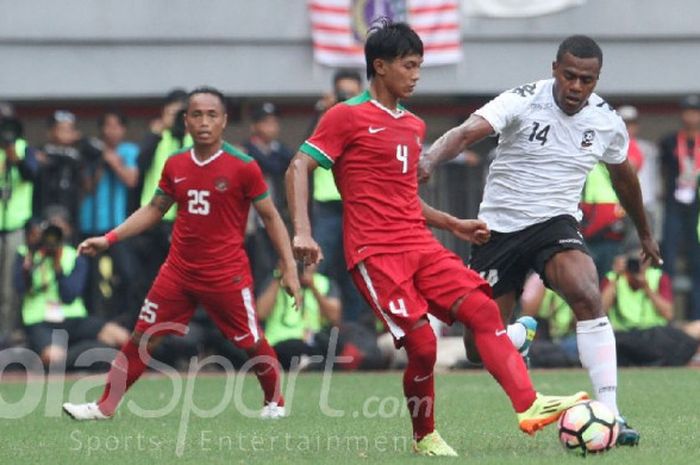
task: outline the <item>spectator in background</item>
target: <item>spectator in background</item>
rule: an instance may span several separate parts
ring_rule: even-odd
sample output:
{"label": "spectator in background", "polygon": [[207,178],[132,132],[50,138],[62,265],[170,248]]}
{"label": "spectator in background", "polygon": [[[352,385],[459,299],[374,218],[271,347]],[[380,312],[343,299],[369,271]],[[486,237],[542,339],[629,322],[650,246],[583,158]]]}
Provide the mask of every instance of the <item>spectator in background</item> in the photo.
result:
{"label": "spectator in background", "polygon": [[9,104],[0,102],[0,345],[8,339],[17,324],[17,300],[12,283],[12,271],[15,251],[24,241],[23,226],[32,214],[32,205],[33,185],[38,169],[34,151],[23,137],[23,126],[16,117],[13,107]]}
{"label": "spectator in background", "polygon": [[129,334],[123,327],[89,315],[81,297],[87,274],[87,262],[67,241],[72,233],[67,212],[64,207],[49,207],[46,220],[31,219],[27,222],[25,239],[26,243],[18,248],[14,268],[14,284],[22,302],[21,309],[22,319],[30,348],[39,354],[44,364],[61,363],[66,360],[68,353],[65,347],[52,340],[54,330],[65,330],[68,334],[67,347],[69,351],[79,343],[84,348],[102,344],[113,347],[118,347],[127,341]]}
{"label": "spectator in background", "polygon": [[[182,89],[174,89],[166,95],[160,117],[151,122],[150,129],[140,145],[138,160],[138,171],[141,177],[138,205],[143,206],[149,203],[157,187],[163,167],[168,157],[183,147],[192,144],[191,136],[185,130],[183,117],[188,93]],[[168,254],[173,224],[176,213],[175,205],[164,216],[162,222],[134,239],[132,243],[135,255],[140,258],[137,268],[139,275],[137,279],[139,301],[143,300],[161,265]]]}
{"label": "spectator in background", "polygon": [[695,320],[700,319],[700,245],[697,234],[700,204],[698,200],[698,189],[697,180],[700,173],[700,95],[689,95],[681,101],[681,116],[682,126],[680,130],[666,136],[660,141],[660,154],[664,185],[663,199],[664,211],[663,233],[661,249],[664,260],[663,268],[672,278],[677,271],[677,257],[680,250],[685,250],[686,267],[692,279],[689,319]]}
{"label": "spectator in background", "polygon": [[302,305],[300,309],[293,308],[294,298],[288,295],[280,285],[281,274],[276,268],[268,285],[258,298],[256,304],[259,317],[265,322],[265,333],[269,343],[273,346],[284,369],[289,370],[293,357],[299,357],[302,361],[302,356],[325,355],[328,341],[321,333],[340,323],[342,312],[341,302],[336,296],[329,278],[316,272],[316,265],[306,266],[300,277],[300,283],[302,287]]}
{"label": "spectator in background", "polygon": [[83,188],[83,166],[84,158],[82,152],[85,147],[81,142],[81,134],[76,127],[76,118],[73,113],[63,110],[57,110],[51,116],[48,121],[49,128],[48,141],[37,154],[39,165],[38,175],[34,185],[33,200],[33,210],[35,214],[42,214],[48,207],[56,205],[63,206],[68,212],[72,231],[78,231],[79,206]]}
{"label": "spectator in background", "polygon": [[627,231],[626,213],[620,203],[611,181],[609,172],[604,163],[597,163],[587,176],[583,190],[580,207],[583,213],[581,224],[581,232],[585,239],[596,267],[599,280],[611,269],[613,260],[621,251]]}
{"label": "spectator in background", "polygon": [[529,353],[531,366],[547,368],[580,366],[576,340],[575,323],[571,309],[564,299],[554,291],[546,287],[538,274],[532,273],[526,281],[520,300],[522,315],[536,318],[538,322],[536,339],[532,343]]}
{"label": "spectator in background", "polygon": [[647,140],[639,138],[639,113],[636,107],[629,105],[623,105],[616,110],[625,123],[627,128],[630,139],[628,154],[628,158],[637,171],[645,209],[650,217],[652,225],[659,219],[660,211],[659,199],[661,190],[659,176],[660,169],[658,157],[658,149],[655,144]]}
{"label": "spectator in background", "polygon": [[616,333],[618,361],[620,365],[684,365],[689,362],[698,349],[698,335],[700,322],[694,322],[681,328],[671,325],[673,318],[673,292],[669,276],[660,269],[651,268],[639,259],[640,251],[636,250],[616,259],[614,270],[608,273],[603,284],[602,298],[603,308],[608,314],[612,326]]}
{"label": "spectator in background", "polygon": [[[284,190],[284,175],[294,153],[279,140],[280,130],[276,107],[271,102],[266,102],[252,109],[251,116],[250,136],[243,144],[244,151],[256,160],[261,169],[270,192],[271,197],[282,217],[286,222],[288,215]],[[264,230],[261,220],[255,211],[251,210],[247,229],[246,248],[251,259],[251,265],[256,286],[256,296],[262,291],[260,285],[268,280],[278,259],[268,236]]]}
{"label": "spectator in background", "polygon": [[[81,205],[80,230],[83,238],[91,236],[103,235],[123,222],[126,218],[129,190],[136,187],[139,175],[137,161],[139,150],[136,144],[125,141],[126,129],[126,119],[121,113],[111,110],[100,116],[98,123],[101,138],[92,141],[97,151],[86,168],[87,173],[86,194]],[[135,308],[139,305],[131,291],[134,280],[134,259],[129,240],[115,244],[106,253],[89,260],[90,264],[87,289],[85,296],[86,303],[92,312],[113,317],[118,313],[130,308]]]}
{"label": "spectator in background", "polygon": [[[314,235],[324,255],[324,259],[321,263],[319,271],[325,275],[331,277],[340,287],[343,309],[343,319],[347,321],[358,321],[363,313],[368,314],[367,309],[347,270],[343,249],[343,226],[342,222],[343,212],[341,197],[339,193],[331,170],[315,170],[313,174],[313,227]],[[356,70],[340,69],[333,76],[333,92],[325,95],[318,101],[315,107],[317,112],[313,121],[312,132],[321,115],[334,104],[348,99],[360,94],[363,89],[361,75]]]}

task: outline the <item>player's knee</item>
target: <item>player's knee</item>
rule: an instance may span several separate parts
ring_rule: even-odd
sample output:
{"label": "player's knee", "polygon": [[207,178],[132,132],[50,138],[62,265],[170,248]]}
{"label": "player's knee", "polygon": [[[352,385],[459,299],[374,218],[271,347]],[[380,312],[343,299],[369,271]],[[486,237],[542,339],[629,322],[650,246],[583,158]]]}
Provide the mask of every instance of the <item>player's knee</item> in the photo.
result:
{"label": "player's knee", "polygon": [[425,367],[427,366],[432,367],[435,365],[437,354],[436,346],[437,340],[432,328],[429,324],[425,324],[413,330],[409,334],[405,336],[406,339],[404,345],[409,359],[409,363],[415,363]]}
{"label": "player's knee", "polygon": [[597,285],[582,286],[565,294],[567,302],[576,316],[577,320],[586,320],[593,319],[605,316],[602,307],[601,297]]}
{"label": "player's knee", "polygon": [[[496,302],[483,292],[478,291],[463,300],[457,310],[456,315],[457,319],[470,329],[473,333],[477,333],[502,329],[503,325],[500,314],[500,310]],[[467,340],[467,336],[465,334],[465,344]]]}

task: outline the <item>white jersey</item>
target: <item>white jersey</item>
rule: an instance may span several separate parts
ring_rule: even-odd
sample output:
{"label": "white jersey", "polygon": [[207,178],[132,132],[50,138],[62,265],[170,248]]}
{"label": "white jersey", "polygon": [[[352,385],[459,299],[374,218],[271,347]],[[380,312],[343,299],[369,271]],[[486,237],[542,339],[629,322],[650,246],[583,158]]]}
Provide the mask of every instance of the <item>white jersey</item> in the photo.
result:
{"label": "white jersey", "polygon": [[487,223],[490,229],[499,232],[514,232],[563,214],[568,214],[580,221],[582,216],[578,206],[586,176],[599,161],[618,165],[626,159],[628,148],[628,134],[622,119],[602,98],[595,94],[591,95],[586,106],[573,116],[566,115],[555,103],[553,92],[554,78],[528,84],[506,91],[476,111],[475,114],[485,118],[500,136],[495,158],[490,167],[482,203],[479,212],[479,218]]}

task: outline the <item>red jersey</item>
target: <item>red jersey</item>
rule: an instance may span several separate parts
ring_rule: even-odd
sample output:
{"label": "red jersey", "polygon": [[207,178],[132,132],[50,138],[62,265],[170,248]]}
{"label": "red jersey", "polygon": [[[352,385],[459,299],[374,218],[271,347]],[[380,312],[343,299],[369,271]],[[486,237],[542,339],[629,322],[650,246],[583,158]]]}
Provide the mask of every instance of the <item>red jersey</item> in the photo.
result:
{"label": "red jersey", "polygon": [[210,290],[220,285],[238,285],[242,288],[252,283],[249,262],[244,247],[245,229],[251,202],[262,199],[268,195],[267,187],[260,169],[256,162],[250,157],[225,142],[220,151],[204,162],[197,160],[192,149],[175,154],[168,158],[163,169],[158,189],[175,200],[178,207],[169,254],[165,265],[170,267],[195,289]]}
{"label": "red jersey", "polygon": [[312,157],[325,169],[332,168],[335,180],[343,201],[344,243],[347,265],[350,270],[359,262],[372,255],[424,249],[428,245],[435,244],[436,240],[426,226],[418,193],[417,168],[425,132],[425,122],[400,106],[396,112],[385,108],[367,92],[332,107],[321,119],[313,135],[301,146],[300,151]]}

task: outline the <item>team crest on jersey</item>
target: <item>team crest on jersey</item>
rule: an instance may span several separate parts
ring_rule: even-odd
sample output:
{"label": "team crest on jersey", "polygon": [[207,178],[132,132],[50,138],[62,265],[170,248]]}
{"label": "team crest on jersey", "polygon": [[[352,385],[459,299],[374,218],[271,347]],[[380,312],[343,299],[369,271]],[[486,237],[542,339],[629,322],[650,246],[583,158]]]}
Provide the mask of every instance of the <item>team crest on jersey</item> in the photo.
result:
{"label": "team crest on jersey", "polygon": [[581,147],[586,148],[587,148],[593,145],[593,142],[595,138],[595,131],[593,130],[586,130],[583,134],[582,140],[581,143]]}
{"label": "team crest on jersey", "polygon": [[216,190],[223,193],[224,192],[228,190],[229,186],[229,182],[227,178],[223,177],[220,177],[215,179],[214,184]]}

